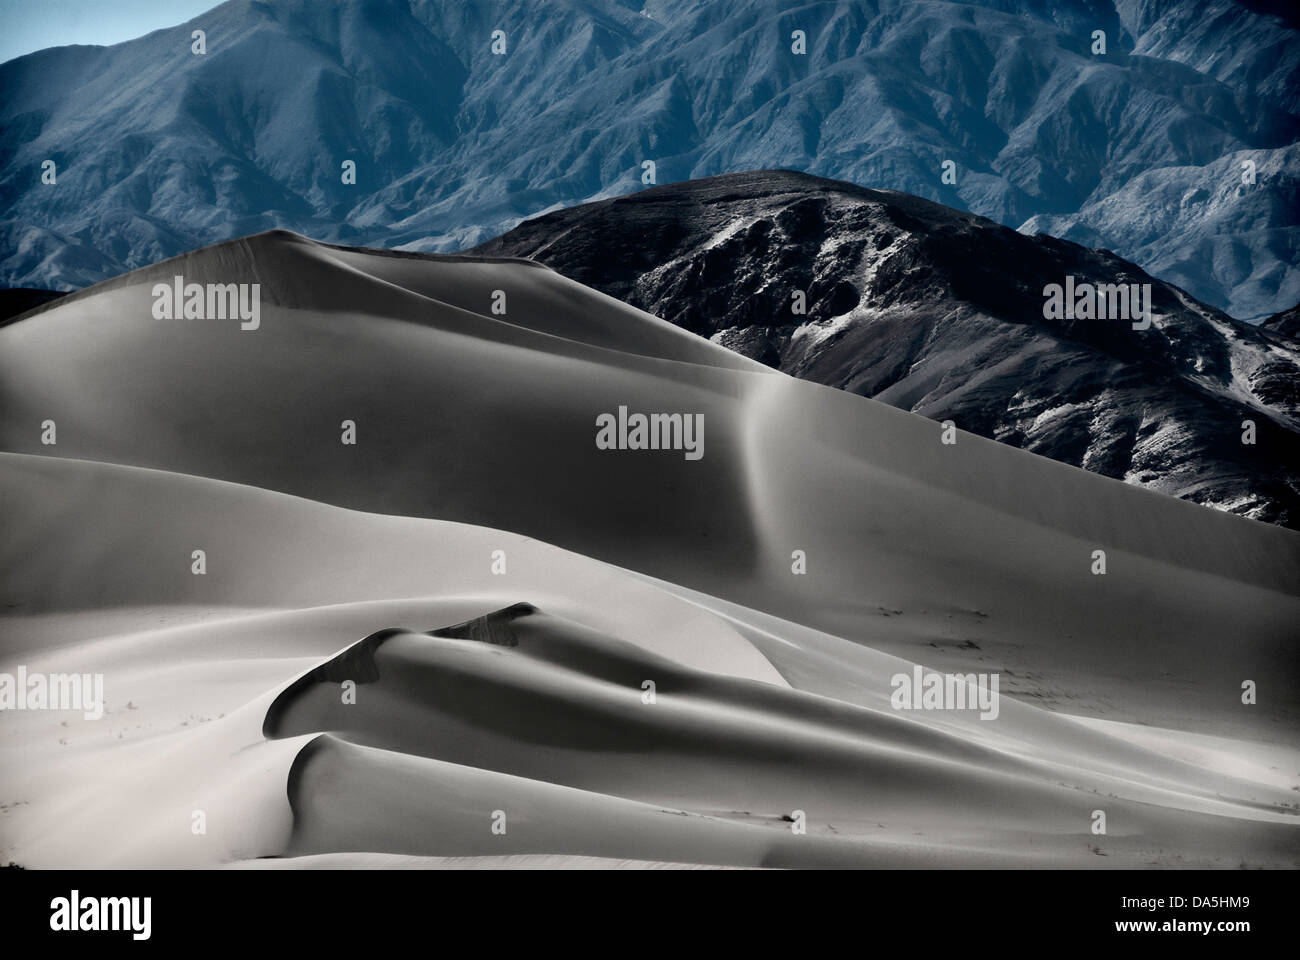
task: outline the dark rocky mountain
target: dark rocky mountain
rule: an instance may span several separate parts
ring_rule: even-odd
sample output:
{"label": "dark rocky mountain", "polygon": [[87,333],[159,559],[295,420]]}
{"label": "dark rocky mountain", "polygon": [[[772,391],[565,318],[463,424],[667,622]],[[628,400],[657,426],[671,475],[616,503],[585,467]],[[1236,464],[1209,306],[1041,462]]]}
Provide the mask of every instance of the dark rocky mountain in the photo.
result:
{"label": "dark rocky mountain", "polygon": [[1288,336],[1294,339],[1300,338],[1300,304],[1288,310],[1278,313],[1264,321],[1260,326],[1273,333]]}
{"label": "dark rocky mountain", "polygon": [[0,324],[28,311],[63,296],[64,292],[58,291],[28,288],[15,288],[11,289],[0,289]]}
{"label": "dark rocky mountain", "polygon": [[[0,65],[0,284],[76,288],[218,241],[281,226],[325,241],[446,252],[479,243],[542,211],[640,190],[643,162],[654,161],[658,184],[775,166],[923,196],[1029,232],[1042,231],[1106,247],[1241,319],[1260,319],[1300,301],[1300,31],[1261,0],[989,0],[979,3],[920,0],[846,0],[793,4],[764,0],[357,0],[232,0],[185,24],[108,48],[78,46],[47,49]],[[356,185],[342,183],[341,163],[356,161]],[[190,52],[195,29],[206,31],[206,54]],[[505,32],[506,53],[491,53],[494,30]],[[41,182],[46,160],[56,163],[57,183]],[[806,34],[806,54],[791,50],[795,30]],[[1256,182],[1241,184],[1245,161],[1256,164]],[[1092,53],[1096,31],[1106,34],[1106,53]],[[956,182],[941,179],[950,160]]]}
{"label": "dark rocky mountain", "polygon": [[[768,171],[670,185],[544,215],[472,251],[486,255],[525,257],[795,376],[868,396],[1066,463],[1230,512],[1300,529],[1300,351],[1286,335],[1236,321],[1113,254],[1045,236],[1029,237],[985,219],[898,192],[873,190],[790,172]],[[1122,319],[1045,319],[1045,287],[1075,282],[1151,284],[1152,320],[1147,330]],[[806,315],[793,313],[795,290],[806,293]],[[1255,444],[1242,443],[1245,419],[1255,423]]]}

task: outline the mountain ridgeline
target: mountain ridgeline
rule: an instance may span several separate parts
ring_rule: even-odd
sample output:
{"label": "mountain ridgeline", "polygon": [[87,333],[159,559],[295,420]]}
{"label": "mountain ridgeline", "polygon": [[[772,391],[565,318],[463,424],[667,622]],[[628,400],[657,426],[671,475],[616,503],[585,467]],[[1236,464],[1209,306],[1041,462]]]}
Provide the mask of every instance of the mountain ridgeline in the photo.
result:
{"label": "mountain ridgeline", "polygon": [[[1255,321],[1300,302],[1300,37],[1293,18],[1239,0],[1000,0],[984,3],[849,0],[787,5],[766,0],[408,0],[232,0],[184,24],[110,47],[57,46],[0,65],[0,283],[13,287],[78,288],[211,243],[281,227],[331,242],[444,253],[473,246],[543,211],[639,190],[649,162],[658,184],[757,169],[784,168],[917,195],[1032,233],[1041,231],[1112,250],[1235,317]],[[205,33],[204,53],[193,52],[195,30]]]}

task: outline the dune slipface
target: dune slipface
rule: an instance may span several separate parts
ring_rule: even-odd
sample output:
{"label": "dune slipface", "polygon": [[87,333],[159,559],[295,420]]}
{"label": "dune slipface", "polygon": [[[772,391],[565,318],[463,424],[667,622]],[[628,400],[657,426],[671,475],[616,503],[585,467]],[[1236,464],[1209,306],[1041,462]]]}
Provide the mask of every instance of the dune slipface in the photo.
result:
{"label": "dune slipface", "polygon": [[[36,866],[279,864],[553,866],[691,864],[718,866],[1295,866],[1300,860],[1298,809],[1300,535],[1135,488],[963,433],[879,403],[785,376],[526,261],[404,255],[331,247],[278,231],[204,249],[60,299],[0,329],[0,594],[4,601],[0,669],[104,676],[104,716],[17,710],[0,728],[0,766],[7,792],[0,856]],[[158,299],[179,278],[197,285],[258,284],[257,316],[167,316]],[[637,415],[661,448],[638,448]],[[692,449],[671,424],[700,424]]]}

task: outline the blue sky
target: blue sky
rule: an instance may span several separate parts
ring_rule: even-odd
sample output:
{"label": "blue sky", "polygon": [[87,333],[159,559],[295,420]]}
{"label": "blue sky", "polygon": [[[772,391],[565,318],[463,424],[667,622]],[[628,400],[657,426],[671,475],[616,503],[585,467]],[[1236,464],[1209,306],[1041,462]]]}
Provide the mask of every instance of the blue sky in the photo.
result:
{"label": "blue sky", "polygon": [[73,44],[109,45],[140,36],[157,29],[182,23],[218,5],[222,0],[0,0],[0,63],[45,47]]}

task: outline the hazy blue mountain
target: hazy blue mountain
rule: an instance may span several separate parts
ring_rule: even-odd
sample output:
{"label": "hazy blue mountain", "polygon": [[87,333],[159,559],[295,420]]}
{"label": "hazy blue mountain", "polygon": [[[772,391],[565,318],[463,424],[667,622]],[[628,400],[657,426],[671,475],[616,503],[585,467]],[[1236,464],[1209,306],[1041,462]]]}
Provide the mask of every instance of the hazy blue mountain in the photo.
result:
{"label": "hazy blue mountain", "polygon": [[[639,189],[643,161],[654,160],[659,183],[779,166],[922,196],[1026,230],[1047,229],[1116,251],[1238,318],[1259,319],[1300,301],[1295,145],[1300,139],[1300,31],[1256,1],[1002,0],[985,4],[864,0],[791,4],[760,0],[410,0],[233,0],[191,22],[110,48],[66,47],[41,51],[0,66],[0,280],[12,286],[77,287],[194,247],[280,225],[325,240],[421,250],[451,250],[487,240],[531,214]],[[1258,181],[1238,190],[1242,157],[1257,160]],[[357,185],[341,184],[340,164],[356,161]],[[58,184],[41,183],[41,162],[57,163]],[[194,29],[206,31],[207,55],[190,52]],[[807,55],[791,53],[795,29],[807,33]],[[506,55],[490,51],[496,29],[506,34]],[[942,164],[955,163],[956,184],[941,183]],[[1106,54],[1090,52],[1097,30],[1106,34]]]}
{"label": "hazy blue mountain", "polygon": [[[485,255],[526,257],[787,373],[876,399],[1075,466],[1237,514],[1300,528],[1300,344],[1295,341],[1294,309],[1257,327],[1234,320],[1112,254],[1046,236],[1029,237],[978,217],[900,193],[866,189],[789,172],[767,171],[668,185],[539,217],[474,251]],[[1079,284],[1151,283],[1152,324],[1142,331],[1123,319],[1047,319],[1043,291],[1069,275]],[[1255,443],[1242,443],[1245,420],[1255,423]],[[806,294],[806,314],[794,312],[794,291]]]}

